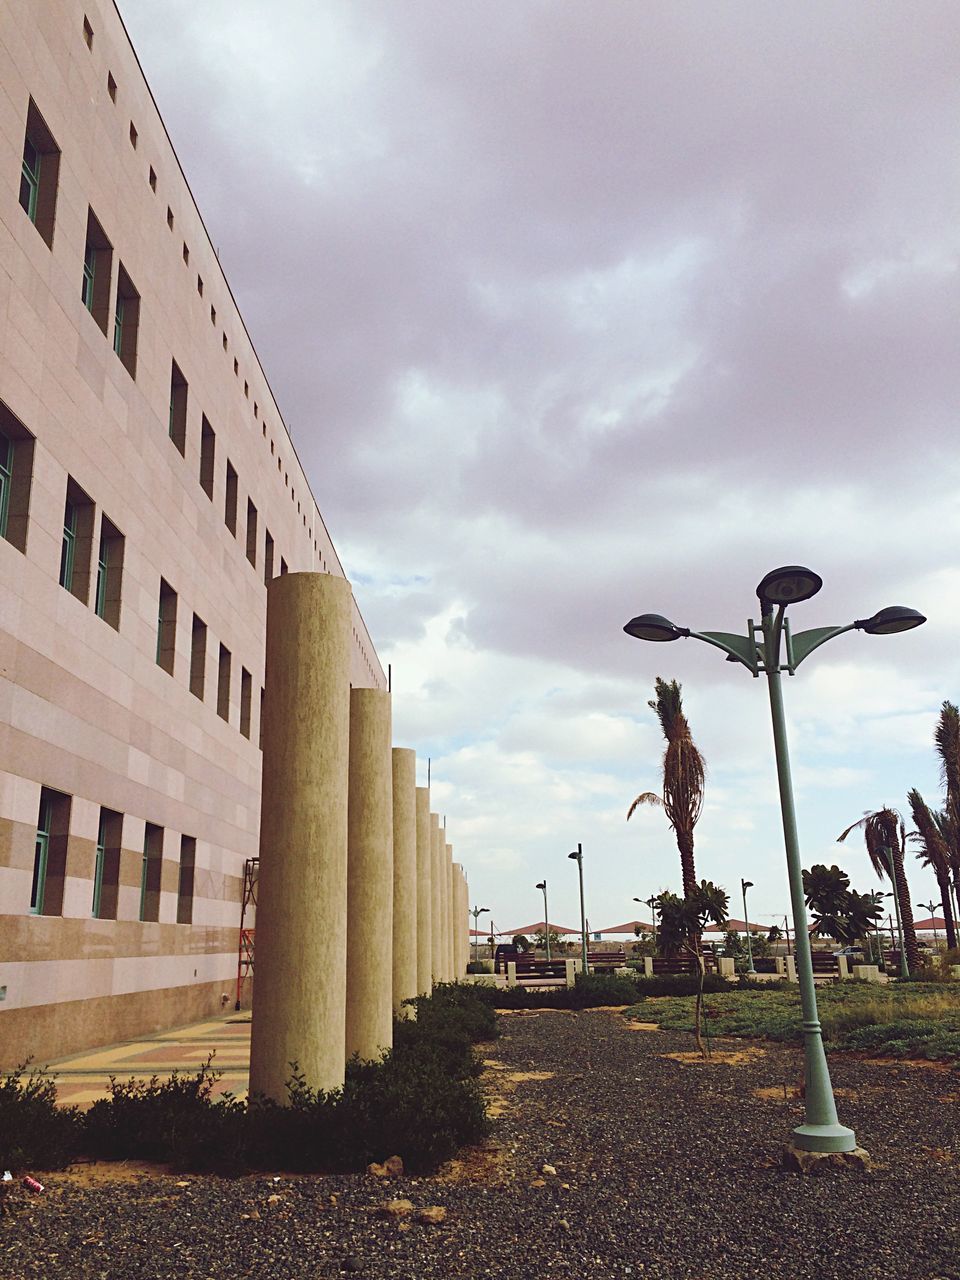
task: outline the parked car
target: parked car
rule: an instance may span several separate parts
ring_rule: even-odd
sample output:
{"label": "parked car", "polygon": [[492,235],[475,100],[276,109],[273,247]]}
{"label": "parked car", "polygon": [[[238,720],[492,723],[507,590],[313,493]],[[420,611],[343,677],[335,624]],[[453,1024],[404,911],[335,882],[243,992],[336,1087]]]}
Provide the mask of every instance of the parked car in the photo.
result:
{"label": "parked car", "polygon": [[833,955],[846,957],[854,960],[861,961],[865,960],[863,948],[852,946],[846,946],[833,951]]}

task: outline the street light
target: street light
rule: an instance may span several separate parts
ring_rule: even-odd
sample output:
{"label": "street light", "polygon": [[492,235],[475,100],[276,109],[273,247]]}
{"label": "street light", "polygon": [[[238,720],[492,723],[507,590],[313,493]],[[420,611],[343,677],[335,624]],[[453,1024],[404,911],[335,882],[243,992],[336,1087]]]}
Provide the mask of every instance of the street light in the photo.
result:
{"label": "street light", "polygon": [[754,967],[749,921],[747,913],[746,892],[748,888],[753,887],[753,883],[741,878],[741,883],[744,912],[744,919],[748,951],[748,973],[753,974],[757,973]]}
{"label": "street light", "polygon": [[579,878],[582,950],[582,962],[584,975],[589,974],[587,930],[585,917],[583,871],[583,863],[582,844],[578,842],[577,850],[568,854],[568,858],[576,861],[578,865]]}
{"label": "street light", "polygon": [[942,907],[942,903],[936,903],[932,901],[929,903],[919,903],[918,906],[922,907],[929,911],[933,922],[934,945],[936,950],[939,951],[938,936],[935,922],[936,916],[935,912],[938,906]]}
{"label": "street light", "polygon": [[546,957],[548,964],[551,960],[550,939],[550,927],[547,900],[547,883],[545,878],[543,881],[537,883],[535,887],[542,890],[544,902],[544,928],[546,943]]}
{"label": "street light", "polygon": [[730,661],[743,664],[754,677],[764,674],[767,678],[794,925],[798,980],[800,984],[805,1053],[805,1123],[793,1131],[795,1147],[812,1152],[843,1152],[856,1148],[855,1132],[839,1124],[824,1050],[816,1000],[802,881],[802,873],[780,677],[785,669],[791,676],[802,661],[828,640],[855,629],[874,635],[891,634],[921,625],[926,619],[919,611],[896,605],[845,625],[815,628],[793,635],[784,614],[788,605],[812,598],[823,584],[818,574],[801,566],[784,566],[766,574],[756,589],[762,613],[759,625],[749,619],[746,635],[722,632],[698,632],[679,626],[660,614],[640,614],[625,625],[624,632],[638,639],[665,643],[689,636],[721,649]]}
{"label": "street light", "polygon": [[645,900],[634,896],[633,901],[642,905],[647,905],[651,912],[652,928],[652,942],[654,953],[656,955],[657,943],[656,908],[658,900],[657,896],[653,895],[649,898]]}
{"label": "street light", "polygon": [[477,926],[478,918],[480,914],[489,914],[489,909],[475,906],[468,912],[473,916],[474,922],[474,959],[477,963],[479,959],[479,940]]}

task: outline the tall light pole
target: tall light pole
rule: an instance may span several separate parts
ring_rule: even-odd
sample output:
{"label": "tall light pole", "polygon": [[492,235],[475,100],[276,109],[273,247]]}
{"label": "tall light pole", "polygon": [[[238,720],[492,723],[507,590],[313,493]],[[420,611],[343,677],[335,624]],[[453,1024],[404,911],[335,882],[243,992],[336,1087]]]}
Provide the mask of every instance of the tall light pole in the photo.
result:
{"label": "tall light pole", "polygon": [[584,896],[582,844],[578,842],[577,849],[568,854],[568,858],[576,861],[578,865],[580,902],[582,950],[582,966],[584,975],[589,974],[587,929],[585,915]]}
{"label": "tall light pole", "polygon": [[901,606],[886,607],[870,617],[844,625],[815,628],[793,636],[784,615],[788,605],[812,598],[823,585],[819,575],[801,566],[784,566],[767,573],[756,588],[762,616],[759,624],[749,619],[746,635],[722,632],[698,632],[678,626],[660,614],[646,614],[633,618],[623,629],[636,639],[666,642],[689,636],[721,649],[729,660],[745,666],[755,678],[762,673],[767,677],[794,927],[798,978],[800,986],[805,1057],[805,1123],[792,1131],[795,1148],[813,1152],[844,1152],[856,1148],[855,1132],[839,1124],[824,1048],[817,1007],[802,879],[802,873],[780,675],[785,669],[791,676],[806,657],[827,641],[854,629],[873,635],[889,634],[914,628],[927,620],[917,611]]}
{"label": "tall light pole", "polygon": [[489,914],[489,909],[475,906],[470,909],[469,914],[473,916],[474,924],[474,960],[478,963],[479,955],[479,940],[477,926],[479,914]]}
{"label": "tall light pole", "polygon": [[919,903],[918,906],[922,907],[929,911],[933,922],[934,945],[936,950],[939,950],[938,935],[935,922],[936,916],[936,907],[943,905],[931,901],[930,903]]}
{"label": "tall light pole", "polygon": [[546,945],[546,957],[548,964],[551,960],[550,937],[550,927],[547,897],[547,883],[545,878],[543,881],[537,883],[535,887],[542,890],[544,902],[544,926]]}
{"label": "tall light pole", "polygon": [[903,933],[899,892],[895,871],[894,855],[892,847],[883,845],[882,852],[886,855],[892,888],[892,894],[895,910],[900,958],[900,973],[902,978],[909,978],[909,973]]}
{"label": "tall light pole", "polygon": [[750,927],[747,913],[746,892],[748,888],[753,887],[753,883],[742,878],[741,883],[744,913],[744,919],[746,934],[748,953],[748,973],[755,974],[756,972],[754,965],[752,953],[752,941],[750,933]]}

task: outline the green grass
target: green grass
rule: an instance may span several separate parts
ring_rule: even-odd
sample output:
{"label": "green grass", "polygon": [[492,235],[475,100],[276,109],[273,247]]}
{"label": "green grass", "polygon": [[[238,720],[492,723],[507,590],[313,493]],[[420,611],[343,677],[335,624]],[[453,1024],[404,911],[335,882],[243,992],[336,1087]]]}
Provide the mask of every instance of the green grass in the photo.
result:
{"label": "green grass", "polygon": [[[960,987],[903,985],[880,988],[869,985],[839,984],[818,989],[818,1004],[825,1040],[832,1049],[857,1050],[890,1057],[960,1058]],[[705,998],[706,1017],[705,1026],[709,1035],[764,1039],[795,1044],[802,1040],[799,988],[793,984],[779,983],[756,989],[712,994]],[[686,997],[647,999],[625,1012],[625,1016],[641,1021],[656,1021],[664,1029],[693,1031],[693,999]]]}

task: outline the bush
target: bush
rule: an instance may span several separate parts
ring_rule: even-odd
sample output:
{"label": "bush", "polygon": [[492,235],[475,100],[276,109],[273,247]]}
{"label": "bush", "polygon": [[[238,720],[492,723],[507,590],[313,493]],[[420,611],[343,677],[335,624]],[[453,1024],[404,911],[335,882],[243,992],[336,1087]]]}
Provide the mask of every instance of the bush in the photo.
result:
{"label": "bush", "polygon": [[76,1107],[61,1108],[56,1105],[56,1087],[54,1081],[41,1069],[33,1069],[24,1077],[28,1064],[23,1062],[9,1075],[0,1079],[0,1168],[15,1171],[31,1169],[60,1169],[66,1167],[76,1156],[80,1141],[81,1115]]}
{"label": "bush", "polygon": [[960,1030],[946,1027],[939,1021],[920,1019],[907,1019],[883,1024],[864,1026],[846,1033],[839,1044],[843,1048],[870,1052],[883,1056],[937,1059],[942,1058],[954,1058],[960,1056]]}

